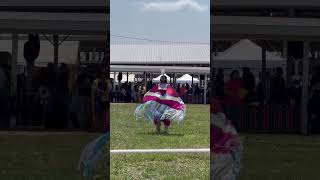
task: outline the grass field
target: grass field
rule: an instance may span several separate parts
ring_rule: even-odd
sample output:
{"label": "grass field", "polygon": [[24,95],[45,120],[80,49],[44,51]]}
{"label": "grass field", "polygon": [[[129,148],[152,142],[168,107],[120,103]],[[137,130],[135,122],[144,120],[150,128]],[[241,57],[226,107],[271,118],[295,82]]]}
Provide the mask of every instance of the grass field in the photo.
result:
{"label": "grass field", "polygon": [[277,135],[271,134],[244,134],[242,137],[244,144],[244,151],[242,163],[241,176],[240,180],[319,180],[320,145],[320,136],[309,136],[278,134]]}
{"label": "grass field", "polygon": [[[77,169],[77,167],[81,151],[87,143],[99,136],[99,134],[89,133],[69,132],[71,133],[57,133],[35,132],[0,132],[0,179],[3,180],[74,180],[80,180],[82,179]],[[95,178],[98,180],[103,180],[107,178],[102,176]]]}
{"label": "grass field", "polygon": [[[156,134],[152,124],[137,123],[133,118],[133,114],[137,104],[111,104],[111,149],[150,149],[173,148],[209,148],[210,129],[209,126],[209,106],[201,105],[187,105],[187,115],[183,124],[178,125],[173,124],[170,135],[160,134]],[[151,154],[111,155],[111,179],[130,179],[134,180],[143,179],[209,179],[209,154],[198,154]]]}

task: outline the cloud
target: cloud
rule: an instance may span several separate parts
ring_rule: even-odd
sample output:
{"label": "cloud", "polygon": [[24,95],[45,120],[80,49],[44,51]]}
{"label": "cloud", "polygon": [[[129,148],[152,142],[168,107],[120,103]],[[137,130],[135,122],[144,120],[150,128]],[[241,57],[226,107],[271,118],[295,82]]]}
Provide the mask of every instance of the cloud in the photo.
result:
{"label": "cloud", "polygon": [[202,12],[207,10],[209,8],[205,5],[203,5],[199,4],[196,0],[176,0],[172,2],[164,1],[153,2],[143,3],[143,9],[144,11],[163,12],[174,12],[186,9],[189,9],[198,12]]}

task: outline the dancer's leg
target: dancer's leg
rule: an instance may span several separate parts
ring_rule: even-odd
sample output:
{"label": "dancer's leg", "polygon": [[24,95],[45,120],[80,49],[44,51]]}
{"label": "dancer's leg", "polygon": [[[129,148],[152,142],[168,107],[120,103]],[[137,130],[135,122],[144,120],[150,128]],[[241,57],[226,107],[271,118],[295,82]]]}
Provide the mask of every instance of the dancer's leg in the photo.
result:
{"label": "dancer's leg", "polygon": [[159,133],[160,132],[161,122],[162,121],[156,119],[155,118],[154,123],[156,127],[156,132]]}
{"label": "dancer's leg", "polygon": [[167,119],[163,120],[163,121],[165,128],[165,132],[168,133],[169,133],[169,129],[171,122],[169,119]]}

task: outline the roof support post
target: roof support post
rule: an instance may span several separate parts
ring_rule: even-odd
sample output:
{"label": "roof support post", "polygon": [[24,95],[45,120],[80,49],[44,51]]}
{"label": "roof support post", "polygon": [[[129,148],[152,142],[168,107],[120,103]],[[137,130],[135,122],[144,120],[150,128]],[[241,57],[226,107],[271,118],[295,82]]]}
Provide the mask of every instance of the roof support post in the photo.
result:
{"label": "roof support post", "polygon": [[207,100],[207,95],[206,97],[207,91],[207,74],[205,74],[204,77],[204,84],[205,82],[204,87],[204,104],[206,104]]}
{"label": "roof support post", "polygon": [[265,94],[267,90],[266,87],[266,50],[265,43],[263,43],[262,48],[262,68],[261,66],[262,70],[262,85],[264,94]]}
{"label": "roof support post", "polygon": [[58,68],[59,59],[58,61],[59,51],[59,36],[58,34],[54,34],[53,37],[54,54],[54,64],[56,72]]}
{"label": "roof support post", "polygon": [[301,107],[301,133],[305,135],[309,134],[308,133],[308,116],[307,107],[309,96],[308,89],[309,91],[309,63],[309,52],[310,48],[309,45],[309,41],[304,41],[303,46],[303,55],[304,55],[303,59],[303,63],[302,82],[302,88]]}
{"label": "roof support post", "polygon": [[10,85],[11,93],[11,97],[15,97],[17,93],[17,67],[18,55],[18,51],[19,35],[17,34],[12,34],[12,51],[11,68],[11,87]]}

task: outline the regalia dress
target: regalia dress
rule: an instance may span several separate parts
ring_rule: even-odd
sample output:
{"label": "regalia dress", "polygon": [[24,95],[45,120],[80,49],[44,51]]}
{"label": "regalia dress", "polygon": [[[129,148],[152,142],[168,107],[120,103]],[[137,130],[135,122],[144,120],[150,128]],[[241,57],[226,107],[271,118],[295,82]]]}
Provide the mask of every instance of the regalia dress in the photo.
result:
{"label": "regalia dress", "polygon": [[156,85],[149,91],[145,94],[143,99],[143,103],[138,106],[135,111],[134,115],[136,120],[140,120],[142,119],[147,122],[162,121],[168,120],[176,123],[180,123],[184,120],[186,113],[186,106],[180,97],[180,96],[172,87],[167,84],[159,84],[161,85]]}
{"label": "regalia dress", "polygon": [[211,123],[210,127],[211,135],[211,157],[214,159],[211,159],[211,179],[218,180],[234,180],[238,179],[240,172],[240,163],[242,151],[242,147],[240,139],[235,128],[230,120],[226,116],[223,112],[222,108],[220,104],[216,99],[211,102]]}

